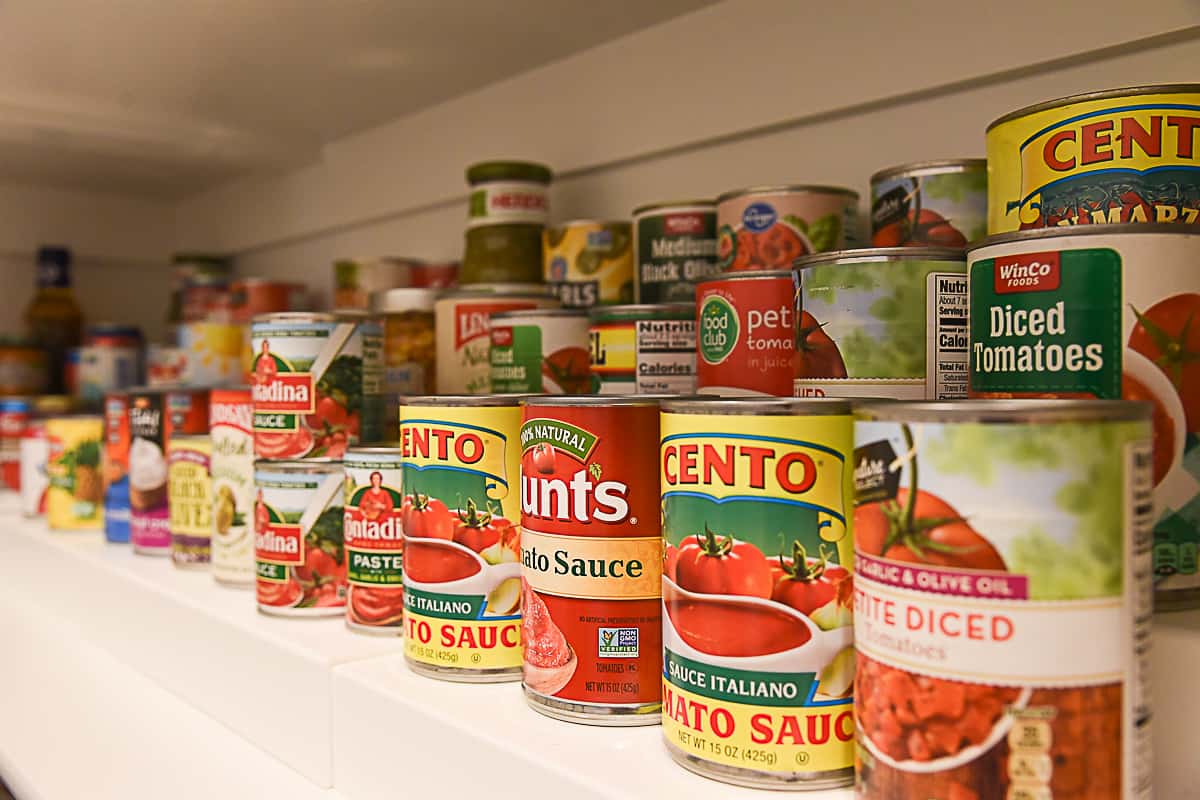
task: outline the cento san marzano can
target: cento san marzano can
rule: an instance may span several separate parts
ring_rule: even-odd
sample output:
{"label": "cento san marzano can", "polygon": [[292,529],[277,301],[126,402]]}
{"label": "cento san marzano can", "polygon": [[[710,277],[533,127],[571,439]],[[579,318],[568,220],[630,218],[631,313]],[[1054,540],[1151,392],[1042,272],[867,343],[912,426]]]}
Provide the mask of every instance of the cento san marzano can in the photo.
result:
{"label": "cento san marzano can", "polygon": [[852,534],[849,516],[852,499],[852,423],[850,401],[835,399],[741,398],[666,401],[662,411],[660,456],[664,551],[663,603],[664,613],[663,727],[669,753],[683,766],[707,777],[741,785],[777,789],[818,789],[850,784],[853,776],[853,723]]}
{"label": "cento san marzano can", "polygon": [[871,243],[873,247],[918,246],[961,247],[985,237],[987,231],[987,159],[944,159],[899,165],[882,170],[871,176]]}
{"label": "cento san marzano can", "polygon": [[207,567],[211,559],[213,499],[210,466],[213,445],[208,434],[188,435],[173,435],[168,442],[168,525],[171,537],[171,559],[177,567]]}
{"label": "cento san marzano can", "polygon": [[858,796],[867,800],[974,797],[980,800],[1148,800],[1151,796],[1151,713],[1148,696],[1149,629],[1151,618],[1151,429],[1147,405],[1123,401],[979,401],[964,403],[868,403],[856,409],[854,479],[856,710],[858,746]]}
{"label": "cento san marzano can", "polygon": [[710,199],[658,203],[640,207],[633,211],[634,260],[634,302],[639,304],[677,302],[691,302],[695,298],[695,283],[717,273],[720,269],[717,263],[717,227],[715,202]]}
{"label": "cento san marzano can", "polygon": [[696,390],[696,335],[695,306],[689,302],[657,305],[630,305],[595,308],[589,312],[590,361],[593,392],[600,394],[690,394]]}
{"label": "cento san marzano can", "polygon": [[662,652],[661,583],[662,547],[655,453],[644,444],[659,439],[659,398],[645,396],[528,398],[520,431],[523,606],[523,686],[527,700],[536,711],[568,721],[611,726],[658,724],[660,720]]}
{"label": "cento san marzano can", "polygon": [[213,576],[217,582],[230,586],[251,587],[255,582],[254,536],[252,510],[255,495],[254,480],[253,416],[251,394],[248,388],[213,389],[210,396],[210,432],[212,443],[211,467],[213,516],[211,554]]}
{"label": "cento san marzano can", "polygon": [[790,396],[793,392],[796,323],[799,303],[799,291],[793,271],[774,270],[762,272],[753,271],[722,275],[701,283],[697,290],[697,387],[700,394]]}
{"label": "cento san marzano can", "polygon": [[48,444],[46,518],[48,527],[53,530],[100,530],[103,526],[103,487],[101,471],[101,451],[103,440],[103,418],[98,415],[70,415],[46,419],[46,437]]}
{"label": "cento san marzano can", "polygon": [[519,311],[499,312],[491,315],[490,332],[491,392],[501,394],[577,394],[589,392],[591,385],[589,358],[589,320],[587,311],[580,309],[536,309]]}
{"label": "cento san marzano can", "polygon": [[403,631],[403,545],[402,516],[404,508],[402,489],[401,452],[397,447],[350,447],[343,462],[345,487],[343,527],[348,587],[346,619],[348,628],[359,632],[400,636]]}
{"label": "cento san marzano can", "polygon": [[400,443],[403,485],[405,659],[413,671],[429,677],[460,682],[501,682],[521,679],[521,595],[519,491],[521,410],[518,396],[439,396],[405,397],[400,408]]}

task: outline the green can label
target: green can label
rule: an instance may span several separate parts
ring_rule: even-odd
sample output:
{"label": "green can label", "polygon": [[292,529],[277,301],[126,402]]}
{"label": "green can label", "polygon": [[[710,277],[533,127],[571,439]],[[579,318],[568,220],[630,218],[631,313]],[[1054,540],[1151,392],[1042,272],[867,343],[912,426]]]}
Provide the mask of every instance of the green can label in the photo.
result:
{"label": "green can label", "polygon": [[695,297],[695,283],[715,275],[720,269],[717,262],[716,212],[712,203],[650,209],[636,216],[634,222],[635,254],[635,303],[656,303],[690,301]]}
{"label": "green can label", "polygon": [[498,317],[492,321],[490,336],[491,389],[494,393],[573,394],[589,393],[591,386],[588,341],[589,324],[585,313],[570,315],[550,315],[533,318],[509,319]]}

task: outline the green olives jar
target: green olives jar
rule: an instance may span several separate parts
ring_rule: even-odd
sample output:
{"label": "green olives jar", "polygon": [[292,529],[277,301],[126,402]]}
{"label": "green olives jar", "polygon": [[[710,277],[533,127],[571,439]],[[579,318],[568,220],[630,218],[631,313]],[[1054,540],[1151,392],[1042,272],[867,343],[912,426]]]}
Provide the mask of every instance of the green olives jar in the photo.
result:
{"label": "green olives jar", "polygon": [[464,256],[459,281],[463,284],[497,282],[540,282],[542,277],[542,232],[548,217],[547,188],[552,178],[551,169],[541,164],[513,161],[492,161],[475,164],[467,168],[466,177],[471,186]]}

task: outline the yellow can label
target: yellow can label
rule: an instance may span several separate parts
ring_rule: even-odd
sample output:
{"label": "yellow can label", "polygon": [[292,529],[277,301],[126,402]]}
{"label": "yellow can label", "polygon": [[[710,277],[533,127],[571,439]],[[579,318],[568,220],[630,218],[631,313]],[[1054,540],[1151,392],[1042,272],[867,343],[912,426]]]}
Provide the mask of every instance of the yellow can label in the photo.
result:
{"label": "yellow can label", "polygon": [[561,226],[545,228],[543,235],[544,278],[556,291],[565,307],[589,307],[601,304],[629,303],[633,301],[633,274],[632,227],[630,222],[572,222]]}
{"label": "yellow can label", "polygon": [[212,445],[209,436],[188,436],[169,440],[168,446],[168,525],[171,536],[171,556],[176,563],[209,563],[211,556],[211,545],[214,526],[211,469]]}
{"label": "yellow can label", "polygon": [[104,490],[101,472],[101,450],[103,438],[103,420],[100,416],[51,418],[45,423],[49,449],[47,465],[48,483],[46,506],[47,524],[52,529],[64,530],[99,529],[103,526],[103,504]]}

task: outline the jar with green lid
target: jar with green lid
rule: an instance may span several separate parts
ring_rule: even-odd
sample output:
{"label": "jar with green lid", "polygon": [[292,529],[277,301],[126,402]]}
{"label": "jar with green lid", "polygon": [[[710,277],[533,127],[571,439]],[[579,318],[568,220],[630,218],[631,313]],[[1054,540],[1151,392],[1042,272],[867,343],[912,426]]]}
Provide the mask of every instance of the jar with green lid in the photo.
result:
{"label": "jar with green lid", "polygon": [[475,164],[467,169],[466,176],[471,186],[464,256],[459,279],[462,284],[501,282],[540,282],[542,275],[542,232],[548,217],[547,189],[553,174],[548,167],[536,163],[513,161],[493,161]]}

